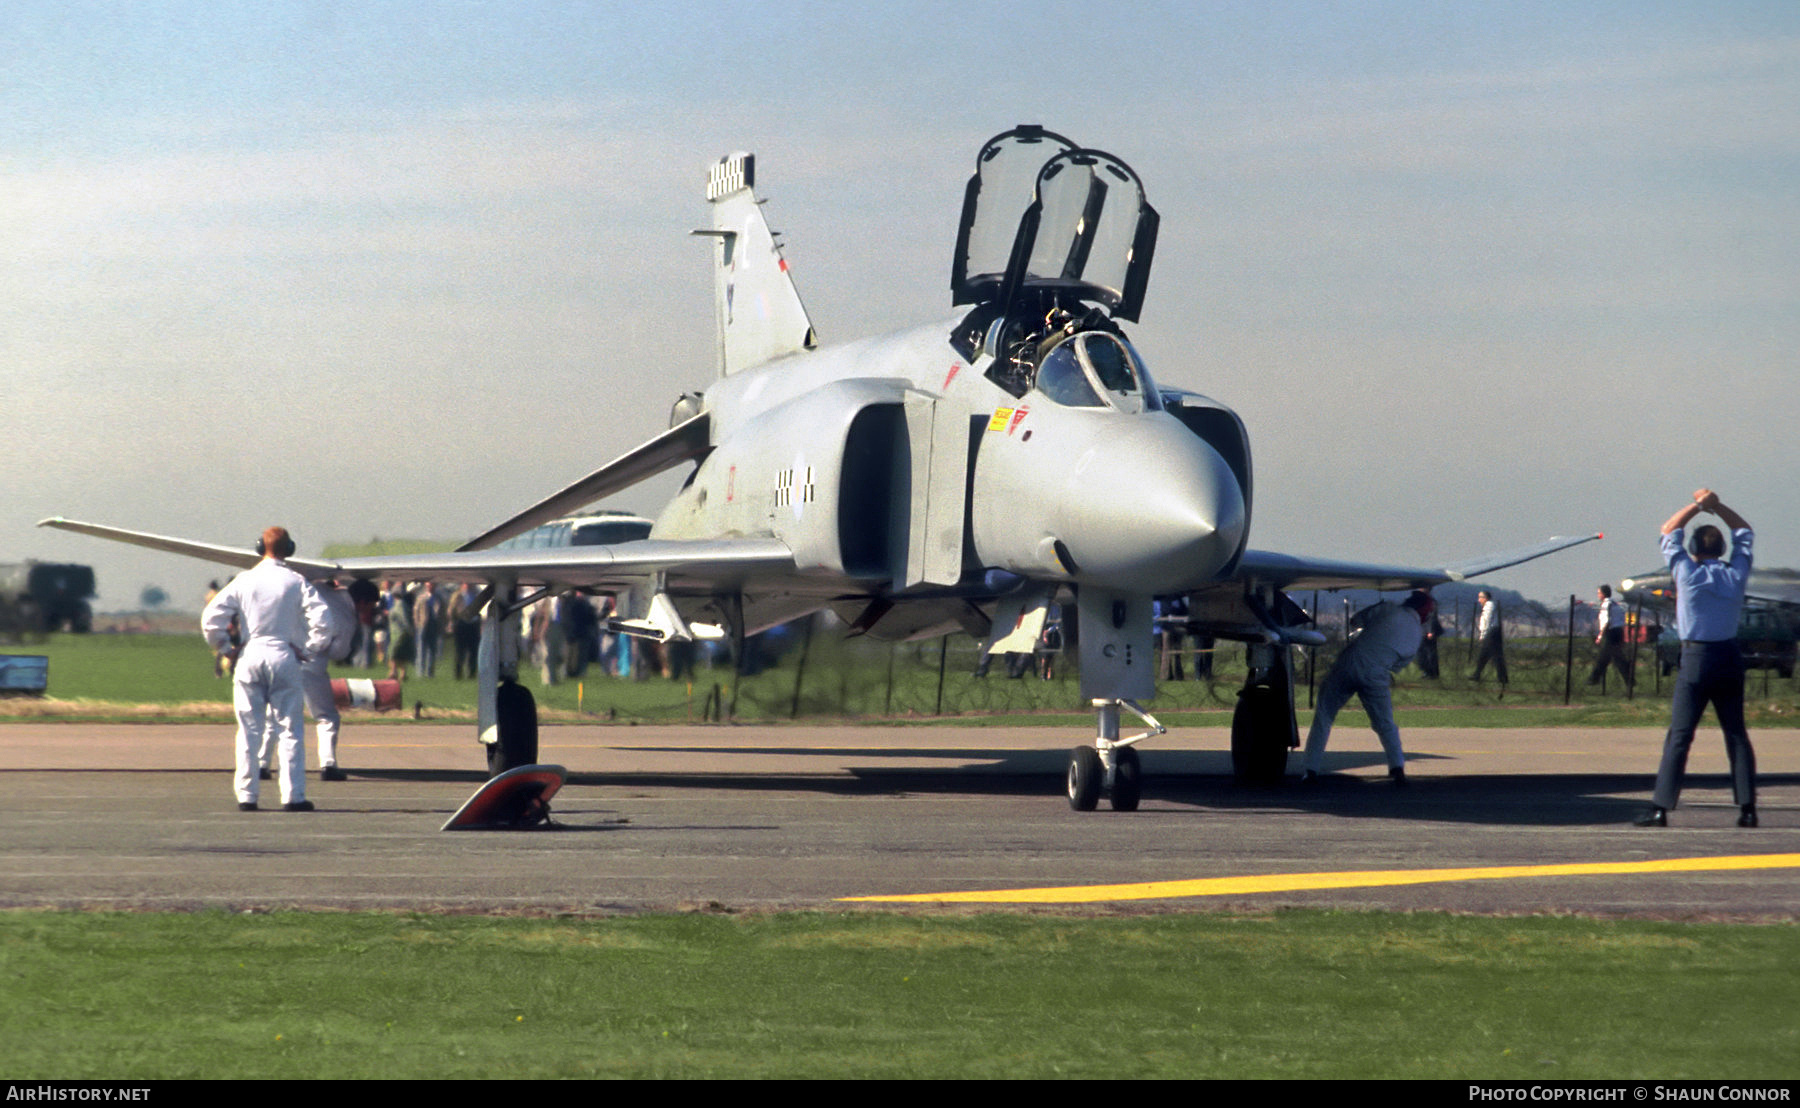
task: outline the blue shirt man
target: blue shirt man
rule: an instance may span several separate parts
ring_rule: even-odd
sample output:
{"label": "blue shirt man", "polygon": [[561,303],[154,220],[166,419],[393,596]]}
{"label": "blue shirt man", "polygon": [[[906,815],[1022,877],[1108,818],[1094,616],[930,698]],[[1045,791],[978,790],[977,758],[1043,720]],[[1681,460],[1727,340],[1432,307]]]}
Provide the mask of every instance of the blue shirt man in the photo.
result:
{"label": "blue shirt man", "polygon": [[[1634,821],[1640,826],[1666,826],[1666,812],[1676,806],[1684,778],[1687,758],[1699,719],[1710,701],[1723,731],[1732,773],[1735,802],[1740,806],[1739,827],[1757,827],[1755,800],[1755,758],[1743,718],[1744,668],[1736,637],[1752,555],[1754,536],[1745,518],[1721,502],[1711,489],[1702,489],[1663,525],[1661,547],[1677,588],[1677,621],[1682,642],[1680,666],[1673,693],[1671,719],[1650,811]],[[1686,525],[1702,510],[1717,515],[1732,531],[1730,559],[1726,560],[1724,535],[1710,525],[1695,529],[1691,555],[1684,545]]]}
{"label": "blue shirt man", "polygon": [[[1687,553],[1684,530],[1679,527],[1662,535],[1661,547],[1664,560],[1671,570],[1677,595],[1677,621],[1682,641],[1717,642],[1736,639],[1747,578],[1752,565],[1754,532],[1746,527],[1732,529],[1729,563],[1715,555],[1698,561]],[[1717,528],[1703,527],[1696,530],[1696,548],[1716,549]]]}

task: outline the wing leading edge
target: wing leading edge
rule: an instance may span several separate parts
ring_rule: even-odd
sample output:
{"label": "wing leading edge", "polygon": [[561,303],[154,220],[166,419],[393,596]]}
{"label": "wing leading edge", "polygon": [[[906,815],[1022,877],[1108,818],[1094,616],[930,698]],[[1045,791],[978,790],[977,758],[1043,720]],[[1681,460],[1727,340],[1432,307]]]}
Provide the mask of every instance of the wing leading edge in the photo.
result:
{"label": "wing leading edge", "polygon": [[[615,545],[511,550],[464,550],[444,553],[353,558],[334,561],[290,557],[286,563],[310,579],[340,576],[404,581],[491,582],[571,588],[611,589],[628,587],[656,573],[670,576],[672,586],[711,591],[738,589],[750,578],[778,577],[796,572],[791,550],[777,539],[744,538],[719,540],[643,540]],[[254,551],[55,517],[41,521],[41,525],[246,569],[260,560]]]}

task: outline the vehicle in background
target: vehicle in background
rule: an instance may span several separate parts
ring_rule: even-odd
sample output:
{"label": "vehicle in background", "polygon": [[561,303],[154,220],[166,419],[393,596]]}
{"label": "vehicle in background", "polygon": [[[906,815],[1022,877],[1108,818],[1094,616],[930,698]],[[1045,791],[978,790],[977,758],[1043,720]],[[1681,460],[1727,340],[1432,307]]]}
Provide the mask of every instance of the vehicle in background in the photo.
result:
{"label": "vehicle in background", "polygon": [[91,566],[28,561],[23,563],[0,564],[0,635],[17,638],[23,635],[65,630],[78,633],[92,631],[92,609],[89,602],[96,597],[94,572]]}
{"label": "vehicle in background", "polygon": [[[1774,669],[1781,678],[1791,678],[1794,672],[1800,637],[1800,612],[1789,606],[1745,606],[1740,622],[1737,636],[1746,669]],[[1664,628],[1656,643],[1658,665],[1662,674],[1672,674],[1679,665],[1680,643],[1678,631],[1672,626]]]}
{"label": "vehicle in background", "polygon": [[606,545],[646,539],[655,521],[626,512],[610,510],[554,520],[498,544],[496,549],[527,549]]}

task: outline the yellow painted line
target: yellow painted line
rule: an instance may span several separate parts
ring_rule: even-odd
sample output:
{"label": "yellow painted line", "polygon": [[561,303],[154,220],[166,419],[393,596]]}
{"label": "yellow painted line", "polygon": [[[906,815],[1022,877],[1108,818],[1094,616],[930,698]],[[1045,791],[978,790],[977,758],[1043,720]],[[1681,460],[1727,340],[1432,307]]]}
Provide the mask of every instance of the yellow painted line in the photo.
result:
{"label": "yellow painted line", "polygon": [[1546,877],[1689,872],[1758,869],[1800,868],[1800,853],[1700,858],[1444,869],[1328,872],[1257,875],[1111,885],[953,892],[838,898],[848,902],[1069,903],[1217,896],[1275,892],[1410,885],[1441,882]]}

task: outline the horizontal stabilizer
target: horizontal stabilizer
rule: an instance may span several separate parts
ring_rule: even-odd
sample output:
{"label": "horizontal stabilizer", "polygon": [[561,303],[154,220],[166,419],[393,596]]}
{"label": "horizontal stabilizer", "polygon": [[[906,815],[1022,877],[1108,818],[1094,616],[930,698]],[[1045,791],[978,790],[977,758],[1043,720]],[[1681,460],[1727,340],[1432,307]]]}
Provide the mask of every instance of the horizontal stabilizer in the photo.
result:
{"label": "horizontal stabilizer", "polygon": [[459,551],[482,551],[548,522],[571,514],[578,509],[706,453],[710,447],[710,414],[702,412],[616,459],[569,486],[461,545]]}

